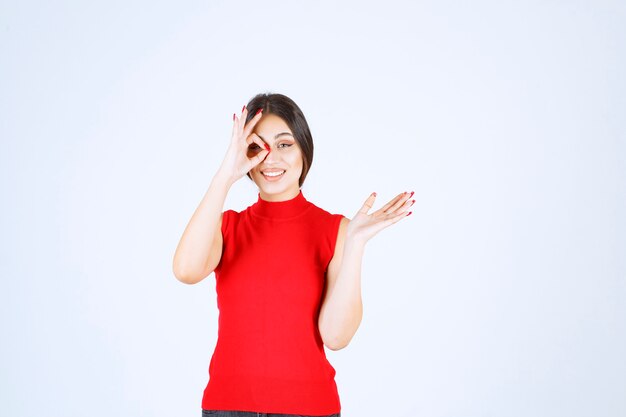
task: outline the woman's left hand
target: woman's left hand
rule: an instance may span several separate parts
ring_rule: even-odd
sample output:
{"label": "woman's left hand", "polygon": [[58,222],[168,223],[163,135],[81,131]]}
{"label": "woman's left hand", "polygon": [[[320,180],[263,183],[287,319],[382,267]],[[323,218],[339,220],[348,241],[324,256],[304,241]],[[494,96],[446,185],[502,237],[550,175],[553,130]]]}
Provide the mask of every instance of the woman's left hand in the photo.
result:
{"label": "woman's left hand", "polygon": [[381,230],[399,221],[408,215],[406,212],[413,204],[416,200],[408,200],[414,194],[412,193],[402,193],[394,198],[381,208],[370,214],[368,212],[374,204],[376,194],[372,193],[366,200],[361,208],[348,224],[346,233],[348,238],[354,239],[363,243],[367,241]]}

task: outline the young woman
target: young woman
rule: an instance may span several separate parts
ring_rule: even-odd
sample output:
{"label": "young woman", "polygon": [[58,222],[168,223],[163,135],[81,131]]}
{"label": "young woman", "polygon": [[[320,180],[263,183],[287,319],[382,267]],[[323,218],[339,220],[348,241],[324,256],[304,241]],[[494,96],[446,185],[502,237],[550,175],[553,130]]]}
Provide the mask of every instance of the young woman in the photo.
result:
{"label": "young woman", "polygon": [[[280,94],[258,94],[244,107],[240,116],[233,115],[232,138],[224,159],[201,202],[185,229],[174,256],[173,271],[177,279],[188,284],[197,283],[215,271],[218,310],[218,339],[209,366],[209,380],[202,397],[202,415],[219,417],[286,416],[340,416],[341,407],[333,368],[325,357],[324,345],[333,351],[346,347],[359,327],[362,316],[360,270],[365,243],[381,230],[399,221],[411,213],[406,211],[416,200],[409,200],[413,193],[401,193],[381,208],[369,214],[377,193],[372,193],[351,220],[340,214],[331,214],[305,199],[301,189],[313,160],[313,144],[308,125],[300,108],[289,98]],[[226,196],[231,186],[246,174],[258,187],[259,191],[256,202],[240,212],[223,209]]]}

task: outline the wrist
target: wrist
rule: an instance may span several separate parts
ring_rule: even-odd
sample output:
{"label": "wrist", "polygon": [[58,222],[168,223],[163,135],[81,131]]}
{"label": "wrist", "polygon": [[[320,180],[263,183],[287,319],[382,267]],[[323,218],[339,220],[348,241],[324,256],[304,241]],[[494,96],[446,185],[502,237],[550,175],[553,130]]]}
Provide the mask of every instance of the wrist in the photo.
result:
{"label": "wrist", "polygon": [[362,238],[358,236],[347,233],[346,236],[344,246],[349,248],[350,249],[355,249],[360,250],[364,248],[366,243],[367,243],[367,239]]}
{"label": "wrist", "polygon": [[233,185],[235,181],[226,173],[220,169],[218,171],[213,178],[212,182],[223,187],[229,188]]}

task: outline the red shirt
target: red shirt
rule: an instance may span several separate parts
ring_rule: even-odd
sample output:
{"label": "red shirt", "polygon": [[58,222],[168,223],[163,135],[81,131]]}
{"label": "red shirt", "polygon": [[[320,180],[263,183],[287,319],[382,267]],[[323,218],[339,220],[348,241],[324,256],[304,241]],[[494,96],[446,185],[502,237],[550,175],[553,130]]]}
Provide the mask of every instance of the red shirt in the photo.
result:
{"label": "red shirt", "polygon": [[333,256],[338,230],[342,215],[330,213],[307,201],[301,192],[291,200],[276,202],[262,200],[259,193],[257,202],[240,212],[225,210],[222,220],[223,250],[219,265],[215,269],[217,300],[219,312],[217,342],[209,366],[209,380],[202,399],[202,409],[231,410],[271,413],[318,415],[339,413],[341,408],[337,387],[334,379],[335,370],[327,359],[318,327],[319,309],[324,295],[326,269]]}

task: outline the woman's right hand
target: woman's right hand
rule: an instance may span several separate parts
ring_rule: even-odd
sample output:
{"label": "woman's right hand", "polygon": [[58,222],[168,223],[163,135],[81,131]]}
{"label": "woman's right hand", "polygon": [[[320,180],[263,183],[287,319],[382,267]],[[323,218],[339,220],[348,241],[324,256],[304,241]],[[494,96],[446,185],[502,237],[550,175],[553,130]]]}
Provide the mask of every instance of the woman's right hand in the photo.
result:
{"label": "woman's right hand", "polygon": [[[269,152],[268,148],[259,136],[252,132],[255,126],[262,116],[262,111],[260,111],[243,127],[249,110],[245,106],[240,117],[233,116],[234,120],[233,125],[231,141],[228,149],[220,167],[218,173],[225,176],[232,184],[245,175],[265,158]],[[258,152],[248,149],[254,142],[262,150]]]}

